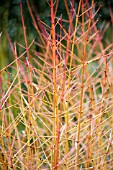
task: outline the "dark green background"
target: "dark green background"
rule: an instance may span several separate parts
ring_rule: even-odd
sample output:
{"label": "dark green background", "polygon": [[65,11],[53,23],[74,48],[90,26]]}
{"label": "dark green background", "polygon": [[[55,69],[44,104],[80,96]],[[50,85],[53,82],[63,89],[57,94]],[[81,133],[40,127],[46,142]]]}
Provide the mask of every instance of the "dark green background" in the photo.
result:
{"label": "dark green background", "polygon": [[[7,32],[8,32],[11,38],[12,42],[16,41],[22,44],[24,43],[22,26],[20,12],[20,8],[19,4],[20,0],[1,0],[0,3],[0,34],[2,31],[2,35],[0,38],[0,69],[4,67],[7,64],[12,61],[12,56],[7,38],[6,33]],[[41,20],[43,20],[46,24],[50,25],[50,20],[49,15],[50,13],[49,6],[46,2],[46,0],[29,0],[30,3],[34,5],[39,15]],[[25,23],[27,27],[27,33],[29,44],[33,39],[37,40],[38,38],[38,36],[34,27],[33,26],[31,18],[27,7],[26,0],[22,0],[23,8],[25,19]],[[109,1],[105,0],[101,1],[100,0],[96,2],[96,7],[97,9],[100,5],[102,6],[99,12],[98,13],[97,18],[100,14],[99,24],[101,24],[102,21],[111,22],[111,21],[109,9],[109,5],[112,9],[113,7],[113,0]],[[59,0],[59,5],[57,14],[58,18],[62,13],[63,18],[67,18],[66,10],[65,7],[64,2],[63,0]],[[111,29],[107,34],[105,37],[111,38]],[[75,0],[75,10],[77,7],[77,3],[78,5],[79,0]],[[68,0],[68,4],[70,7],[70,1]],[[111,27],[110,30],[112,27],[112,23],[111,23]]]}

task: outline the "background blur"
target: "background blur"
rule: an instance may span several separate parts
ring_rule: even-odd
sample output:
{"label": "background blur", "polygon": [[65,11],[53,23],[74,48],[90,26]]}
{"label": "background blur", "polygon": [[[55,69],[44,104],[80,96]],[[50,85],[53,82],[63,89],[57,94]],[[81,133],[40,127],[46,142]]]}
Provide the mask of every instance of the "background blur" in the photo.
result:
{"label": "background blur", "polygon": [[[19,0],[0,0],[0,33],[2,33],[1,37],[0,38],[0,69],[2,69],[2,68],[13,60],[13,56],[10,49],[9,44],[7,37],[7,33],[9,34],[12,42],[17,42],[24,45],[23,33],[21,19],[19,2],[21,1]],[[110,1],[106,0],[101,0],[103,1],[98,0],[96,4],[96,6],[97,10],[100,5],[101,7],[96,17],[99,17],[99,21],[98,24],[103,24],[101,23],[105,22],[105,24],[110,23],[110,27],[109,28],[104,36],[104,39],[108,38],[111,42],[112,40],[111,32],[113,24],[112,23],[110,13],[110,8],[112,11],[113,7],[113,0]],[[40,17],[40,19],[49,25],[50,24],[50,20],[49,16],[50,12],[49,10],[49,6],[46,1],[47,0],[29,0],[29,1],[31,4],[33,11],[37,12],[37,13]],[[25,17],[25,22],[27,29],[27,35],[29,43],[34,39],[37,40],[38,38],[37,32],[33,26],[31,18],[27,7],[26,0],[22,0],[24,17]],[[59,4],[60,4],[58,8],[58,13],[56,14],[58,17],[62,14],[63,19],[64,18],[67,18],[67,14],[63,0],[59,0]],[[75,0],[74,5],[76,10],[79,0]],[[68,0],[68,4],[70,7],[70,0]],[[35,10],[34,10],[33,5],[35,8]],[[91,3],[91,1],[88,2]]]}

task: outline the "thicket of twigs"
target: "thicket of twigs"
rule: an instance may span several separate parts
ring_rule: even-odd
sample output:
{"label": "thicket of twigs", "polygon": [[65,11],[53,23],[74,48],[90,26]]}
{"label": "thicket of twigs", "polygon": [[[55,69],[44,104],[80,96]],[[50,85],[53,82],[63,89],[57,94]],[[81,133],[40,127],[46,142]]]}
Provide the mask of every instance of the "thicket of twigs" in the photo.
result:
{"label": "thicket of twigs", "polygon": [[[31,10],[31,4],[27,1],[27,6],[34,26],[39,37],[37,43],[34,39],[29,45],[28,41],[27,28],[24,20],[28,17],[23,15],[22,0],[20,3],[20,10],[25,44],[18,42],[12,43],[9,35],[7,35],[14,60],[0,71],[0,158],[0,164],[1,170],[38,170],[42,169],[61,170],[87,169],[102,170],[113,169],[113,137],[112,133],[113,127],[113,45],[107,38],[103,44],[103,37],[108,28],[111,23],[104,23],[97,29],[97,25],[99,21],[98,14],[99,9],[95,10],[95,4],[93,0],[91,4],[88,1],[80,0],[77,9],[74,8],[74,1],[70,1],[70,9],[66,0],[63,1],[67,11],[68,18],[64,20],[62,14],[58,19],[57,14],[59,4],[59,0],[47,2],[50,7],[50,27],[41,21],[39,16]],[[23,51],[19,56],[18,52],[18,48]],[[33,45],[36,45],[38,50],[34,50]],[[111,15],[112,18],[112,10]]]}

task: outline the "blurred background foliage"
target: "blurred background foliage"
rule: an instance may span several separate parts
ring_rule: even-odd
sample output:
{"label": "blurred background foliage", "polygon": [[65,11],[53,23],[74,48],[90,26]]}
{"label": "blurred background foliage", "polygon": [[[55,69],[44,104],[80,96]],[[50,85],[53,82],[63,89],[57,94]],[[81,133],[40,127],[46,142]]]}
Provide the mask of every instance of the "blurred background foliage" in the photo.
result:
{"label": "blurred background foliage", "polygon": [[[2,68],[13,60],[13,56],[11,52],[7,36],[7,32],[9,34],[12,42],[14,43],[15,41],[23,45],[25,45],[24,42],[22,26],[21,20],[20,9],[20,4],[19,6],[20,0],[1,0],[0,3],[0,33],[2,33],[1,37],[0,38],[0,69],[2,69]],[[109,38],[112,42],[111,34],[112,26],[109,8],[110,6],[112,10],[113,4],[113,0],[109,1],[105,0],[98,0],[96,4],[96,6],[97,10],[100,5],[101,7],[97,15],[97,17],[100,16],[99,22],[100,26],[104,20],[105,23],[110,23],[110,27],[104,37],[104,39]],[[34,5],[35,9],[36,7],[37,13],[40,17],[40,19],[48,25],[50,25],[50,20],[49,15],[50,13],[49,6],[46,1],[47,0],[29,0],[29,3],[30,1],[32,8]],[[30,15],[28,10],[26,0],[22,0],[24,16],[25,18],[25,23],[27,28],[27,32],[28,42],[30,43],[33,39],[37,40],[38,38],[37,32],[33,26],[33,23]],[[62,17],[66,19],[68,18],[66,10],[63,0],[59,0],[59,4],[57,12],[57,16],[60,17],[62,13]],[[78,2],[79,4],[79,0],[75,0],[74,6],[75,4],[75,10],[77,7]],[[68,4],[70,7],[70,0],[68,0]],[[91,3],[91,1],[90,0],[87,2]]]}

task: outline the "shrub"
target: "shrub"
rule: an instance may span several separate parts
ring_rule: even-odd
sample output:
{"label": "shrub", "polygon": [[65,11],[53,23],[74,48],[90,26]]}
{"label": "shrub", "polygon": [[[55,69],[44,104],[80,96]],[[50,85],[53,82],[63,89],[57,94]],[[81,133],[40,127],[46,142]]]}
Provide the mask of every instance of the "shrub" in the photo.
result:
{"label": "shrub", "polygon": [[[58,18],[57,14],[58,8],[60,4],[56,1],[51,0],[47,2],[50,7],[50,15],[48,15],[50,22],[48,25],[40,20],[35,8],[35,16],[31,8],[31,4],[26,0],[29,12],[38,35],[38,41],[33,40],[29,45],[28,41],[27,28],[25,24],[25,16],[23,15],[22,0],[20,3],[20,10],[22,22],[23,33],[25,44],[21,44],[21,42],[12,43],[9,35],[7,35],[10,47],[14,56],[14,60],[0,71],[0,93],[1,97],[0,104],[0,129],[1,133],[0,138],[0,150],[1,154],[0,159],[1,165],[0,163],[1,169],[19,169],[27,169],[31,170],[38,169],[56,169],[54,170],[71,169],[100,169],[104,170],[113,168],[112,137],[112,131],[113,115],[112,117],[113,102],[112,97],[113,93],[112,70],[113,66],[112,61],[112,52],[113,44],[106,38],[104,41],[103,36],[109,27],[109,23],[104,23],[98,28],[97,24],[99,20],[97,14],[99,9],[96,10],[94,1],[91,2],[80,0],[77,8],[74,7],[74,1],[70,1],[70,9],[66,0],[63,1],[67,12],[67,19],[63,19],[61,14]],[[33,50],[35,45],[37,50]]]}

